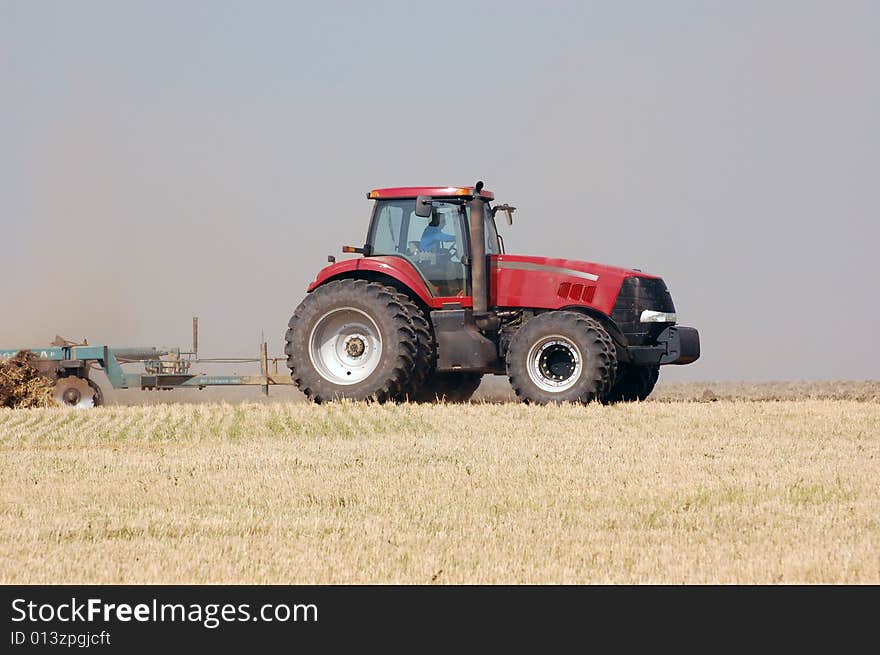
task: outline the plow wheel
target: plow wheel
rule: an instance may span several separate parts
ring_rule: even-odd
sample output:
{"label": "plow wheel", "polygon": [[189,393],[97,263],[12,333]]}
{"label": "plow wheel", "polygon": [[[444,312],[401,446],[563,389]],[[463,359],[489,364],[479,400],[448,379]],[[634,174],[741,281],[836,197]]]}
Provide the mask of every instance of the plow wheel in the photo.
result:
{"label": "plow wheel", "polygon": [[61,406],[76,408],[93,408],[103,404],[103,395],[97,385],[89,380],[73,376],[57,378],[53,388],[53,397],[56,403]]}
{"label": "plow wheel", "polygon": [[104,396],[100,386],[90,379],[88,381],[89,386],[93,389],[94,393],[94,407],[103,406],[105,403]]}

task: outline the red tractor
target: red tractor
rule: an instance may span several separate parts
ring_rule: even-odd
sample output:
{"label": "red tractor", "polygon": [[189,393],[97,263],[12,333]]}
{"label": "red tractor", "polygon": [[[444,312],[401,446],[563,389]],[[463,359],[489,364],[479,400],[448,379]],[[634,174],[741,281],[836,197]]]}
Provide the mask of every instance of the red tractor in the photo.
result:
{"label": "red tractor", "polygon": [[294,383],[315,403],[341,398],[380,401],[465,401],[474,393],[484,374],[507,375],[519,399],[533,403],[643,400],[651,393],[663,364],[690,364],[700,356],[698,330],[677,325],[673,301],[662,278],[633,270],[580,261],[506,254],[494,218],[501,211],[512,224],[513,206],[493,204],[494,197],[479,181],[474,187],[412,187],[375,189],[367,197],[375,202],[364,247],[344,247],[343,251],[364,256],[332,263],[321,270],[289,322],[285,350]]}

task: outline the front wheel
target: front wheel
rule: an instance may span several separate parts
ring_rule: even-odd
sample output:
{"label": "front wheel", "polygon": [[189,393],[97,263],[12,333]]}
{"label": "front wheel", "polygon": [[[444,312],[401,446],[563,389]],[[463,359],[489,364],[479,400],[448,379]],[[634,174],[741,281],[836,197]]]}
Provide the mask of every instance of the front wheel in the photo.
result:
{"label": "front wheel", "polygon": [[519,398],[529,403],[544,404],[552,402],[574,402],[587,403],[601,398],[612,386],[616,369],[616,350],[611,338],[599,322],[588,316],[568,311],[555,311],[542,314],[528,321],[513,337],[507,355],[507,370],[511,385]]}

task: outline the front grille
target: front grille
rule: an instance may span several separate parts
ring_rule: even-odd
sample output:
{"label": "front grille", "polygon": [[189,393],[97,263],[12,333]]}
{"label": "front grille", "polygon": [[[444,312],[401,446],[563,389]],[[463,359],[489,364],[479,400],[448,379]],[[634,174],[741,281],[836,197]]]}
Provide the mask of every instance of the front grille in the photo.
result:
{"label": "front grille", "polygon": [[631,345],[649,345],[655,343],[657,337],[668,325],[660,323],[640,323],[641,312],[647,309],[675,313],[674,303],[664,281],[660,279],[631,276],[624,280],[612,312],[611,317],[625,335]]}

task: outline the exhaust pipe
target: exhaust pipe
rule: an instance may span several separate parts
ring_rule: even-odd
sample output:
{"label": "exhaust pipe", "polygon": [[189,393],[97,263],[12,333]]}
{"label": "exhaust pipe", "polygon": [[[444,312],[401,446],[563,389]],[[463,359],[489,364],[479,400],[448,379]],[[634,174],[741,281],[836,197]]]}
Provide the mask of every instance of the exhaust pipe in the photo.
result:
{"label": "exhaust pipe", "polygon": [[469,227],[471,251],[470,263],[473,303],[473,312],[476,325],[482,330],[493,330],[498,328],[499,322],[497,317],[488,313],[489,291],[489,285],[487,277],[487,260],[485,238],[485,202],[480,195],[482,189],[484,185],[482,181],[478,181],[475,186],[473,198],[468,203],[470,211],[470,222]]}
{"label": "exhaust pipe", "polygon": [[486,258],[484,217],[485,203],[480,196],[483,185],[483,181],[478,181],[475,186],[473,198],[469,201],[470,217],[470,223],[469,227],[471,251],[471,274],[474,318],[484,317],[488,308],[488,286],[486,278]]}

